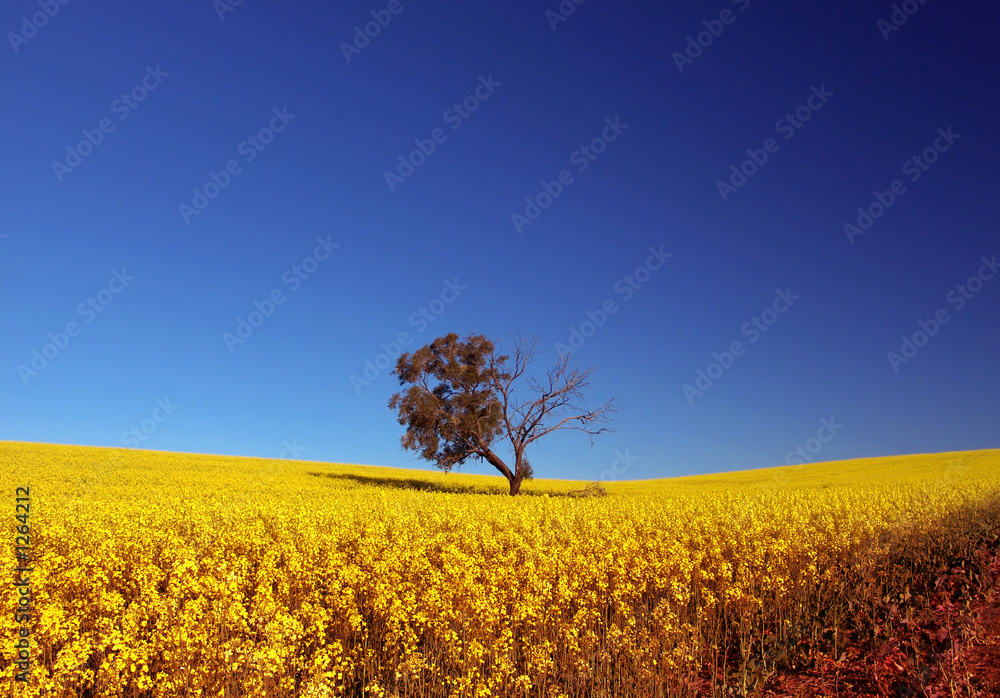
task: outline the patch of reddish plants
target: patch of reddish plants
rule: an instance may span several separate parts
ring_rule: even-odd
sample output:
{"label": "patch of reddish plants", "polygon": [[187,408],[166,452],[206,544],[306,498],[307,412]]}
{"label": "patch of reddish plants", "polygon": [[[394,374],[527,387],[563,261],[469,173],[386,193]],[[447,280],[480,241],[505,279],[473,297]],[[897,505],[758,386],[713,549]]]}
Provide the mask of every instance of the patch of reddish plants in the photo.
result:
{"label": "patch of reddish plants", "polygon": [[[850,620],[845,624],[842,644],[825,633],[823,641],[800,648],[799,660],[773,672],[756,694],[772,698],[795,696],[837,696],[850,697],[875,696],[943,698],[1000,696],[1000,557],[997,532],[982,537],[974,548],[954,555],[928,571],[912,570],[909,584],[900,591],[887,593],[869,607],[862,607],[856,595],[849,597]],[[734,689],[728,695],[739,695]]]}

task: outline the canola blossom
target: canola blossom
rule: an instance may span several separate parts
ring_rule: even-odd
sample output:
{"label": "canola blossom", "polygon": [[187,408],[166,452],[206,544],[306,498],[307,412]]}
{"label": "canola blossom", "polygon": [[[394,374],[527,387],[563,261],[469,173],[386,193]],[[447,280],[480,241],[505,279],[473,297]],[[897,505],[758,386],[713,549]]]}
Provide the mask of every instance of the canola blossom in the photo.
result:
{"label": "canola blossom", "polygon": [[[579,482],[532,480],[518,497],[509,497],[502,478],[374,467],[0,442],[0,477],[13,524],[15,488],[31,487],[31,668],[28,682],[16,681],[14,594],[0,617],[0,677],[7,695],[139,697],[210,696],[526,696],[694,696],[692,686],[710,674],[709,691],[722,695],[724,683],[749,693],[764,670],[817,633],[838,632],[841,610],[901,592],[907,572],[969,545],[1000,526],[1000,450],[859,460],[664,480],[609,483],[605,497],[566,497]],[[6,565],[16,567],[12,527]]]}

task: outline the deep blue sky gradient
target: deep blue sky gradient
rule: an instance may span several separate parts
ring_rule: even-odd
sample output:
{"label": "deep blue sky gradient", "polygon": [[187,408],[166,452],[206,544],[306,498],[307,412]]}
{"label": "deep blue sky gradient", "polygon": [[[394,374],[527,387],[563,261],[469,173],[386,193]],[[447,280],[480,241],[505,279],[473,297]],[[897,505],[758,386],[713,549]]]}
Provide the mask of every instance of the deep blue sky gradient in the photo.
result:
{"label": "deep blue sky gradient", "polygon": [[[514,332],[540,336],[540,370],[593,310],[612,298],[619,309],[573,356],[580,366],[594,366],[590,404],[620,398],[619,430],[589,445],[581,433],[556,435],[529,454],[539,476],[596,480],[626,449],[635,462],[618,478],[647,478],[781,465],[831,417],[843,427],[811,460],[998,447],[1000,278],[988,282],[960,311],[945,297],[1000,252],[997,6],[929,0],[886,40],[877,23],[893,15],[892,3],[700,2],[585,2],[553,31],[545,14],[559,3],[401,2],[402,12],[348,63],[340,46],[386,2],[274,3],[247,0],[220,19],[210,0],[141,3],[69,2],[15,52],[9,40],[39,3],[13,0],[0,13],[0,82],[5,100],[0,116],[0,280],[4,301],[0,315],[0,439],[114,446],[167,398],[180,407],[140,444],[158,450],[277,457],[296,444],[303,459],[429,468],[399,447],[402,430],[385,404],[399,385],[384,371],[358,394],[351,381],[401,332],[410,331],[413,349],[447,332],[484,333],[509,343]],[[853,245],[842,227],[898,178],[908,189]],[[942,307],[951,321],[897,373],[887,357]],[[541,216],[519,232],[510,218],[566,168],[575,179]],[[672,56],[727,7],[736,19],[681,74]],[[447,139],[393,192],[383,175],[439,127]],[[288,299],[231,353],[223,338],[276,288]],[[60,182],[51,165],[107,117],[115,129]],[[772,137],[780,148],[725,202],[716,184]],[[689,402],[682,389],[736,340],[747,349],[709,389]],[[233,159],[242,170],[189,224],[178,209]],[[26,385],[20,370],[70,321],[82,331]],[[741,328],[773,303],[778,289],[801,297],[752,345]],[[914,183],[901,170],[949,127],[962,136]],[[582,173],[570,158],[617,117],[629,127]],[[250,163],[237,149],[284,108],[296,117]],[[123,269],[136,278],[91,322],[76,310]],[[626,301],[615,285],[646,262],[651,245],[674,255]],[[111,105],[147,75],[147,66],[169,74],[123,121]],[[786,141],[775,122],[805,103],[814,86],[834,94]],[[282,276],[314,252],[317,237],[340,245],[294,292]],[[499,86],[455,131],[444,114],[490,76]],[[423,332],[409,319],[455,281],[466,288]],[[463,471],[494,473],[472,462]]]}

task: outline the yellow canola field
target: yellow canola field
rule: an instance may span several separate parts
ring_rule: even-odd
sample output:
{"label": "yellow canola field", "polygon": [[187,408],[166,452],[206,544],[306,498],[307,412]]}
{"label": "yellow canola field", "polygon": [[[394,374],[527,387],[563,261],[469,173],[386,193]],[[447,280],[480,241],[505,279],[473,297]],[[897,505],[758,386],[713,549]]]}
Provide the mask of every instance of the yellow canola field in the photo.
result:
{"label": "yellow canola field", "polygon": [[14,591],[0,619],[0,670],[6,694],[18,696],[631,696],[692,695],[699,680],[703,691],[722,693],[725,682],[747,692],[802,640],[839,631],[842,610],[902,594],[903,569],[917,569],[997,531],[1000,520],[1000,450],[848,461],[675,479],[606,484],[609,497],[565,497],[586,483],[534,479],[513,499],[501,478],[360,466],[0,442],[0,471],[9,510],[8,569],[14,568],[15,487],[30,487],[31,566],[30,681],[16,681]]}

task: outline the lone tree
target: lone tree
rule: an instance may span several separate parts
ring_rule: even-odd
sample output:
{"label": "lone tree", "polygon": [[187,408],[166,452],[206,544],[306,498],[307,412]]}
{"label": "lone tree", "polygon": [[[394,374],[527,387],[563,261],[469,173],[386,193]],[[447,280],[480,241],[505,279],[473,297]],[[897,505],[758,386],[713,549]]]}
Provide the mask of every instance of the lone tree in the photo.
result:
{"label": "lone tree", "polygon": [[[470,335],[463,342],[453,332],[410,354],[401,354],[393,372],[406,389],[390,398],[389,407],[398,411],[398,422],[407,427],[401,443],[405,449],[420,452],[421,456],[446,472],[472,457],[489,462],[509,480],[511,496],[519,494],[522,481],[534,475],[524,452],[528,445],[557,430],[577,430],[586,433],[593,444],[593,436],[610,431],[610,414],[616,411],[614,398],[593,411],[582,408],[583,390],[593,369],[583,371],[569,368],[569,355],[562,355],[541,381],[524,375],[535,356],[538,339],[517,338],[513,356],[500,355],[493,342],[482,335]],[[513,470],[493,451],[494,444],[503,439],[508,440],[514,455]],[[531,398],[516,399],[514,385],[523,379]]]}

